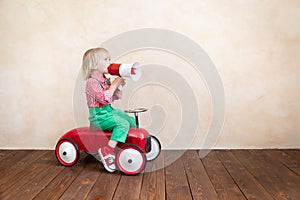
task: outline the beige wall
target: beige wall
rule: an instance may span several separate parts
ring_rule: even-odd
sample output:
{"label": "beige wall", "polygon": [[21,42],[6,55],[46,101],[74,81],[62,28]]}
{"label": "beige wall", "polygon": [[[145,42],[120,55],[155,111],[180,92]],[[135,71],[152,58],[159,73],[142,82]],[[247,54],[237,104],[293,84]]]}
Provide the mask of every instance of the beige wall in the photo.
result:
{"label": "beige wall", "polygon": [[[226,117],[223,132],[215,148],[300,148],[300,89],[299,83],[300,65],[300,0],[232,1],[154,1],[103,1],[97,0],[75,1],[1,0],[0,5],[0,51],[1,83],[0,88],[1,96],[0,113],[1,117],[0,136],[0,148],[28,148],[49,149],[53,148],[61,134],[75,126],[72,104],[73,90],[80,66],[82,54],[86,49],[93,47],[110,38],[125,31],[148,27],[168,29],[181,33],[195,41],[204,48],[215,64],[223,81],[226,97]],[[197,84],[196,77],[183,73],[197,94],[198,106],[201,111],[197,138],[191,147],[196,148],[200,146],[210,124],[211,108],[208,92],[203,83]],[[165,53],[145,51],[122,57],[119,61],[125,61],[137,58],[144,63],[152,63],[157,57],[164,63],[177,65],[182,61]],[[173,112],[160,136],[165,147],[172,138],[172,131],[178,129],[175,125],[179,111],[176,107],[170,108]],[[177,105],[166,92],[161,98]],[[165,91],[159,88],[152,91],[159,94]],[[145,125],[150,121],[145,114],[144,119]],[[140,101],[140,97],[134,96],[133,101]],[[143,88],[146,92],[152,88]]]}

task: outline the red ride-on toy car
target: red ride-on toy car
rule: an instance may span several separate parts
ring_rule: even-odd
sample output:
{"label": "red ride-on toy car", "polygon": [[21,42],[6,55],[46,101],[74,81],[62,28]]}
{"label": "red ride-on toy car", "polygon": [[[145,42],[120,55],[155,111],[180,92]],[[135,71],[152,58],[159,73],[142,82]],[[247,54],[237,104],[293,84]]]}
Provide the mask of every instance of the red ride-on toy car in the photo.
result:
{"label": "red ride-on toy car", "polygon": [[[134,175],[140,173],[145,167],[147,161],[151,161],[157,158],[161,150],[161,145],[159,141],[156,137],[149,134],[147,130],[139,128],[138,113],[148,111],[144,108],[129,110],[124,112],[133,113],[136,119],[137,124],[137,128],[130,128],[125,143],[119,143],[116,152],[116,160],[115,160],[117,168],[124,173],[130,175]],[[100,130],[91,125],[90,127],[86,127],[76,128],[65,133],[58,141],[55,150],[55,154],[58,161],[61,165],[69,167],[75,165],[79,159],[80,150],[93,155],[98,155],[98,149],[106,145],[111,135],[112,132]]]}

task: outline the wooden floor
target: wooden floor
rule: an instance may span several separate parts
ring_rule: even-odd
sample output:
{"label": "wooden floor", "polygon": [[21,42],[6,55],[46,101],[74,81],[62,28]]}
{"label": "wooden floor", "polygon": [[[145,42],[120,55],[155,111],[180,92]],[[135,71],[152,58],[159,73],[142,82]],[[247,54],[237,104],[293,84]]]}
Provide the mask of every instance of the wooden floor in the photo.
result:
{"label": "wooden floor", "polygon": [[[136,176],[123,176],[120,172],[108,173],[94,157],[82,154],[78,164],[70,168],[66,168],[58,165],[53,151],[16,151],[0,150],[0,199],[15,199],[19,200],[34,199],[116,199],[132,200],[137,199],[165,199],[172,200],[177,199],[181,200],[190,199],[229,199],[258,199],[262,200],[269,199],[300,199],[300,150],[218,150],[212,151],[203,159],[199,159],[197,151],[187,151],[179,159],[167,166],[157,171],[140,174]],[[147,170],[169,163],[173,156],[182,152],[174,151],[164,151],[156,161],[147,164]]]}

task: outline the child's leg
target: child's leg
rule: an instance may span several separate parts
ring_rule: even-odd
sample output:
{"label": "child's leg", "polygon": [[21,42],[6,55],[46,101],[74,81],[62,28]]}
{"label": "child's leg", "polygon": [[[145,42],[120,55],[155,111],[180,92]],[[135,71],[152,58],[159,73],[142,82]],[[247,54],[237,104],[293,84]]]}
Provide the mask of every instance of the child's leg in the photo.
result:
{"label": "child's leg", "polygon": [[112,134],[110,138],[110,140],[116,141],[119,142],[125,142],[127,137],[128,132],[130,127],[130,123],[125,119],[114,113],[113,116],[115,124],[115,126],[113,128]]}
{"label": "child's leg", "polygon": [[101,128],[104,130],[112,130],[112,134],[108,143],[108,145],[99,149],[99,155],[104,166],[109,172],[114,172],[115,170],[114,157],[114,149],[116,146],[118,142],[125,142],[129,130],[130,124],[127,120],[115,114],[113,114],[109,116],[108,115],[106,119],[101,121]]}
{"label": "child's leg", "polygon": [[112,111],[114,115],[118,115],[119,117],[123,118],[129,122],[130,123],[130,127],[136,127],[136,121],[134,117],[130,116],[126,113],[118,109],[115,109]]}
{"label": "child's leg", "polygon": [[[102,117],[97,118],[92,121],[91,122],[97,127],[102,130],[112,131],[112,135],[110,139],[110,141],[116,141],[114,142],[109,142],[112,147],[116,145],[119,142],[125,142],[129,129],[132,122],[133,124],[131,125],[135,125],[135,118],[131,119],[131,123],[130,122],[130,118],[129,116],[125,116],[126,114],[122,116],[119,115],[119,112],[114,112],[110,114]],[[129,119],[126,119],[122,117],[124,116]]]}
{"label": "child's leg", "polygon": [[109,140],[108,145],[109,146],[114,149],[117,145],[118,143],[118,142],[113,140]]}

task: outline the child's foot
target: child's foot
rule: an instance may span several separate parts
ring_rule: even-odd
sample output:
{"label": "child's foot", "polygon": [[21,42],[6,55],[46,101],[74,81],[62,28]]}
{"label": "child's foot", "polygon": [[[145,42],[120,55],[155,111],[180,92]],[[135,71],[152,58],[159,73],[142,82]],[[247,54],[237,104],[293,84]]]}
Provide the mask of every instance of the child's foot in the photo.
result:
{"label": "child's foot", "polygon": [[115,160],[114,149],[108,146],[106,146],[104,147],[99,149],[98,151],[100,158],[100,159],[104,166],[106,170],[110,172],[114,172],[116,169],[115,164]]}

